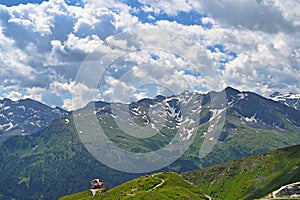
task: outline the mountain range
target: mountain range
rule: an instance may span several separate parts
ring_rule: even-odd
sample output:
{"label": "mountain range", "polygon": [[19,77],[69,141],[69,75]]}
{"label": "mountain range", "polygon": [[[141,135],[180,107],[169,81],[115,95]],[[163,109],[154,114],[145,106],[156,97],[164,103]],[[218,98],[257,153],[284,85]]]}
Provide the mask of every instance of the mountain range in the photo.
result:
{"label": "mountain range", "polygon": [[[89,136],[85,141],[83,135],[98,136],[100,128],[110,141],[118,147],[133,153],[144,153],[154,151],[177,142],[191,141],[188,149],[171,164],[160,170],[183,172],[203,168],[252,155],[260,154],[275,149],[300,144],[300,111],[293,108],[251,92],[241,92],[229,87],[220,92],[211,92],[204,94],[186,91],[179,95],[166,97],[160,95],[152,99],[144,99],[130,104],[99,102],[92,102],[85,107],[68,114],[61,110],[63,117],[58,117],[43,129],[35,133],[24,136],[17,134],[0,143],[0,166],[1,174],[0,181],[5,184],[0,185],[0,199],[55,199],[66,194],[74,193],[86,189],[90,180],[96,177],[100,177],[111,187],[118,185],[144,174],[128,173],[109,168],[94,157],[96,155],[88,147],[97,147],[102,142],[101,137],[95,140]],[[90,128],[94,126],[87,120],[90,115],[96,116],[98,126],[95,130]],[[139,166],[132,166],[133,169],[140,169]],[[51,107],[48,112],[53,113]],[[137,127],[144,131],[137,131]],[[139,133],[142,137],[135,137]]]}
{"label": "mountain range", "polygon": [[70,113],[58,107],[52,108],[41,103],[30,99],[26,99],[17,101],[13,101],[9,99],[4,99],[0,101],[0,140],[4,140],[14,135],[29,135],[35,133],[44,129],[54,120],[60,118],[69,114]]}
{"label": "mountain range", "polygon": [[[129,104],[117,104],[100,102],[96,102],[94,108],[89,105],[73,115],[79,116],[77,121],[84,121],[95,108],[101,127],[107,135],[117,146],[129,151],[138,152],[147,152],[156,150],[170,143],[178,131],[181,133],[180,139],[185,140],[189,139],[193,135],[193,142],[190,147],[183,156],[172,165],[173,169],[180,171],[201,167],[205,167],[250,155],[262,153],[270,150],[300,143],[300,112],[292,108],[277,102],[270,100],[251,92],[241,92],[229,87],[220,92],[211,92],[207,94],[201,94],[193,92],[185,92],[177,96],[168,97],[158,96],[153,99],[145,99]],[[150,128],[142,130],[148,134],[155,132],[160,133],[146,139],[137,139],[130,135],[137,130],[137,134],[141,134],[139,127],[148,126]],[[201,151],[200,147],[207,145],[208,149],[204,158],[198,158]],[[92,135],[91,125],[84,123],[81,132],[83,135],[85,126],[87,127],[86,132]],[[178,161],[186,163],[177,165]],[[182,131],[181,127],[185,127],[185,131]],[[210,152],[210,146],[214,147]],[[216,121],[219,117],[222,120]],[[190,127],[185,124],[192,124]],[[222,130],[217,130],[218,126]]]}

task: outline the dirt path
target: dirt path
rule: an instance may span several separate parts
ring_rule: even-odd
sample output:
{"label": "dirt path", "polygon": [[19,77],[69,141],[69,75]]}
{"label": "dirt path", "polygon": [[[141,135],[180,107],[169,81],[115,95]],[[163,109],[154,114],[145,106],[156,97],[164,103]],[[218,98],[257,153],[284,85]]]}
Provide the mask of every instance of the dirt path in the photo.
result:
{"label": "dirt path", "polygon": [[[163,179],[161,179],[154,176],[158,175],[162,173],[158,173],[156,174],[152,174],[151,177],[153,177],[153,178],[161,181],[161,182],[150,189],[146,191],[151,191],[159,187],[165,183],[165,180]],[[204,193],[205,197],[209,200],[211,200],[213,199],[209,196],[205,194]],[[186,180],[185,179],[186,182],[192,185],[191,183]]]}
{"label": "dirt path", "polygon": [[[209,200],[211,200],[213,199],[209,196],[205,194],[204,193],[205,197]],[[184,179],[184,181],[191,185],[195,185],[194,184]]]}
{"label": "dirt path", "polygon": [[213,199],[209,196],[205,194],[204,194],[207,199],[208,197],[208,200],[212,200]]}
{"label": "dirt path", "polygon": [[157,178],[156,179],[155,175],[158,175],[162,173],[158,173],[156,174],[152,174],[151,177],[153,177],[153,178],[161,181],[162,182],[156,185],[147,191],[151,191],[159,187],[166,182],[164,181],[166,180]]}
{"label": "dirt path", "polygon": [[276,198],[276,196],[280,191],[289,186],[293,186],[298,185],[300,184],[300,182],[295,182],[297,183],[294,183],[283,186],[277,190],[272,192],[271,194],[272,198]]}

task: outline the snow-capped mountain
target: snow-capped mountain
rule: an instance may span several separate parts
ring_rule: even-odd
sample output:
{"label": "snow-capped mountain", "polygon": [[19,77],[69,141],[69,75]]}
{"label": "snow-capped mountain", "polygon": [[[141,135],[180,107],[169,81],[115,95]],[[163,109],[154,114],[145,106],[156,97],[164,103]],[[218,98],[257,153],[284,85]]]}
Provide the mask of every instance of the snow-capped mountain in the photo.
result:
{"label": "snow-capped mountain", "polygon": [[45,105],[36,101],[29,99],[21,100],[17,101],[13,101],[9,99],[0,100],[0,140],[4,140],[13,135],[27,135],[35,133],[45,128],[54,120],[60,118],[69,114],[70,113],[60,108],[52,108]]}
{"label": "snow-capped mountain", "polygon": [[[165,138],[167,133],[174,131],[180,132],[180,137],[182,141],[189,140],[196,132],[201,127],[207,125],[205,130],[202,134],[201,138],[208,138],[209,141],[221,142],[227,137],[232,137],[236,131],[236,127],[242,126],[246,126],[250,128],[272,131],[284,132],[287,127],[291,125],[298,131],[300,126],[300,112],[284,105],[251,92],[242,92],[229,87],[221,92],[211,92],[204,94],[193,92],[183,92],[182,94],[169,97],[165,97],[160,95],[152,99],[147,98],[130,104],[93,102],[85,108],[75,113],[75,117],[78,116],[78,121],[84,121],[88,113],[96,113],[100,121],[101,126],[106,131],[115,133],[120,132],[120,137],[127,133],[134,135],[143,134],[142,138],[157,133]],[[225,127],[221,136],[220,131],[213,128],[216,127],[221,127]],[[224,131],[229,127],[230,130]],[[82,134],[86,131],[81,130]],[[95,104],[89,109],[92,104]],[[90,131],[88,127],[87,131]]]}
{"label": "snow-capped mountain", "polygon": [[300,110],[300,94],[289,93],[287,94],[282,94],[278,92],[275,92],[269,96],[269,98],[275,101],[281,102],[282,103],[295,109]]}
{"label": "snow-capped mountain", "polygon": [[[125,181],[132,174],[120,172],[107,166],[91,155],[99,155],[110,154],[109,159],[116,155],[122,158],[122,153],[114,154],[115,150],[120,148],[128,152],[135,153],[134,160],[148,152],[154,152],[164,148],[170,147],[165,151],[170,158],[178,153],[184,153],[173,163],[165,168],[173,171],[189,171],[221,163],[251,155],[259,154],[279,148],[300,144],[300,111],[294,109],[272,100],[251,92],[243,92],[229,87],[221,92],[211,92],[204,94],[193,92],[185,92],[181,94],[168,97],[158,96],[152,99],[143,99],[129,104],[100,102],[92,102],[83,108],[75,111],[61,120],[55,120],[45,129],[28,137],[11,137],[0,145],[0,166],[1,172],[0,181],[7,183],[0,186],[0,193],[7,199],[14,195],[15,199],[37,199],[43,194],[52,199],[58,199],[57,194],[63,195],[66,190],[60,186],[65,185],[69,188],[75,188],[74,192],[86,187],[86,181],[91,177],[99,176],[104,180],[111,180],[110,185],[118,185]],[[61,177],[79,177],[80,184],[75,186],[67,179],[62,179]],[[2,102],[1,112],[8,111],[13,103],[7,100],[6,104]],[[186,150],[179,149],[188,141],[192,141]],[[158,162],[165,157],[154,156],[152,162]],[[131,168],[137,167],[133,163],[129,163]],[[28,106],[24,105],[29,114],[35,111],[29,112]],[[17,109],[23,109],[20,104]],[[126,156],[126,163],[130,161]]]}
{"label": "snow-capped mountain", "polygon": [[[142,135],[143,138],[157,133],[163,137],[165,137],[167,132],[179,130],[180,134],[180,139],[184,141],[189,140],[194,133],[195,133],[200,125],[214,120],[221,115],[227,105],[225,92],[217,94],[203,94],[195,92],[188,92],[186,91],[181,94],[168,97],[166,97],[159,95],[152,99],[146,98],[130,104],[97,102],[93,102],[85,108],[75,112],[74,116],[80,118],[80,121],[84,121],[84,119],[88,114],[95,111],[88,109],[95,107],[100,123],[105,129],[116,132],[121,130],[132,135]],[[107,121],[116,121],[117,125],[113,125]],[[211,102],[213,98],[214,103]]]}

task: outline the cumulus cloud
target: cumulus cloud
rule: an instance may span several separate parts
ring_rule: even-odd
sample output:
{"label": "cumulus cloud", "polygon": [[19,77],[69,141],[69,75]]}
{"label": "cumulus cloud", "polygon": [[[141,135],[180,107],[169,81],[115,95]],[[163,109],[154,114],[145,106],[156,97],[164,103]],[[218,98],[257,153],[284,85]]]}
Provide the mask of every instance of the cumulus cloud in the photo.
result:
{"label": "cumulus cloud", "polygon": [[262,4],[273,7],[282,13],[282,15],[287,21],[291,22],[293,26],[300,26],[300,4],[299,0],[286,1],[274,0],[265,0],[260,2],[262,3]]}
{"label": "cumulus cloud", "polygon": [[[125,23],[120,16],[121,14],[104,7],[97,7],[92,4],[88,4],[83,7],[79,7],[68,5],[62,0],[52,0],[39,4],[30,4],[7,7],[0,4],[0,29],[1,69],[0,79],[5,85],[2,90],[1,94],[16,94],[12,92],[18,91],[18,95],[13,95],[22,98],[29,97],[50,104],[57,104],[61,107],[64,97],[60,101],[52,86],[53,82],[67,83],[75,79],[77,71],[86,56],[101,45],[107,36],[114,34],[122,29]],[[34,90],[37,88],[43,88],[40,90]],[[43,91],[47,89],[48,93]]]}
{"label": "cumulus cloud", "polygon": [[[294,50],[294,42],[299,40],[286,34],[279,33],[272,37],[268,34],[257,33],[248,31],[243,31],[242,34],[232,34],[232,38],[235,37],[238,42],[237,44],[242,45],[242,48],[237,48],[237,58],[230,62],[226,63],[226,69],[224,72],[224,78],[228,84],[239,86],[243,89],[251,90],[265,95],[275,90],[290,90],[299,92],[299,87],[297,77],[299,81],[299,62],[292,58],[290,56]],[[240,41],[239,35],[245,35],[241,38],[247,38],[251,43]],[[231,44],[233,49],[235,47]]]}
{"label": "cumulus cloud", "polygon": [[139,2],[153,6],[155,9],[163,11],[171,15],[176,15],[178,11],[186,11],[186,12],[190,11],[193,7],[190,3],[189,1],[183,0],[172,0],[168,1],[152,0],[142,0]]}
{"label": "cumulus cloud", "polygon": [[20,92],[12,91],[10,92],[5,94],[6,98],[10,99],[14,101],[16,101],[20,99],[21,97],[22,99],[22,94]]}
{"label": "cumulus cloud", "polygon": [[285,1],[277,0],[258,0],[254,1],[248,0],[235,1],[231,0],[221,0],[203,1],[191,0],[187,1],[183,0],[177,1],[178,0],[166,1],[161,1],[139,0],[143,3],[149,12],[151,8],[157,12],[163,12],[172,15],[176,15],[180,12],[188,12],[192,10],[202,13],[209,16],[214,19],[232,26],[236,28],[246,28],[257,31],[258,30],[274,33],[282,31],[286,32],[293,31],[291,32],[299,31],[299,13],[300,5],[298,0]]}
{"label": "cumulus cloud", "polygon": [[296,30],[293,24],[289,23],[280,11],[268,5],[262,3],[262,1],[252,1],[246,0],[236,1],[226,0],[216,1],[203,1],[201,6],[204,12],[209,13],[210,16],[222,22],[233,26],[237,28],[246,28],[255,31],[262,31],[271,33],[275,33],[283,31],[288,32],[293,32]]}
{"label": "cumulus cloud", "polygon": [[[200,88],[207,91],[213,88],[222,89],[220,86],[221,81],[212,81],[213,79],[220,80],[220,76],[213,64],[208,58],[206,48],[196,41],[192,39],[192,35],[188,36],[178,32],[156,27],[140,29],[115,35],[108,40],[108,45],[112,45],[112,47],[120,50],[120,57],[116,60],[112,60],[112,69],[108,75],[116,78],[109,78],[101,85],[105,85],[104,92],[105,99],[107,94],[116,94],[128,101],[127,95],[139,96],[151,93],[139,92],[141,88],[147,85],[156,85],[150,90],[164,91],[160,89],[165,87],[165,91],[172,91],[172,94],[178,94],[185,90],[192,90]],[[124,63],[127,66],[124,68]]]}
{"label": "cumulus cloud", "polygon": [[[133,101],[143,97],[157,95],[153,93],[171,91],[178,94],[187,89],[204,92],[211,90],[220,90],[228,85],[244,90],[250,90],[266,95],[277,90],[284,92],[289,91],[300,92],[300,64],[300,38],[300,4],[298,0],[283,1],[279,0],[236,1],[230,0],[209,1],[187,0],[158,1],[140,0],[135,2],[110,0],[102,1],[84,0],[81,7],[68,4],[61,0],[49,0],[39,4],[31,4],[8,7],[0,4],[0,82],[0,96],[15,99],[29,97],[51,105],[58,105],[70,110],[85,105],[88,101],[97,99],[108,100],[113,97],[116,101],[128,101],[130,93]],[[86,72],[87,80],[75,80],[85,60],[92,60]],[[192,14],[191,19],[195,19],[202,23],[184,23],[180,20],[176,20],[182,12]],[[97,71],[106,70],[105,76],[98,84],[102,90],[98,90],[92,83],[99,79]],[[110,65],[102,66],[98,58],[112,59]],[[151,87],[147,92],[144,85],[154,83],[162,87]],[[152,19],[147,21],[142,17]]]}
{"label": "cumulus cloud", "polygon": [[70,94],[68,95],[63,100],[64,103],[63,108],[70,110],[75,110],[83,107],[87,105],[89,102],[97,100],[97,95],[99,91],[98,90],[94,88],[90,88],[86,85],[81,83],[77,83],[73,81],[73,82],[68,83],[64,83],[54,82],[51,84],[51,89],[55,91],[59,94],[64,93]]}

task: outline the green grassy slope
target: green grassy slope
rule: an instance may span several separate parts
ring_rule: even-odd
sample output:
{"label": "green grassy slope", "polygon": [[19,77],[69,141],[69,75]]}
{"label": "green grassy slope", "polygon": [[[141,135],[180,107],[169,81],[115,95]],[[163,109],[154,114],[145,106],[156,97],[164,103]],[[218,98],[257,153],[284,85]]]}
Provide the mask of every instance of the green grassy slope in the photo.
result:
{"label": "green grassy slope", "polygon": [[198,188],[194,186],[190,183],[185,180],[179,174],[166,172],[164,173],[158,173],[147,177],[143,176],[139,178],[132,180],[114,188],[109,190],[105,194],[101,194],[98,192],[94,198],[89,190],[84,192],[62,197],[61,200],[70,200],[77,199],[75,200],[102,199],[141,199],[145,200],[150,199],[152,200],[157,199],[191,199],[195,200],[200,199],[208,199]]}
{"label": "green grassy slope", "polygon": [[209,195],[214,199],[228,199],[232,200],[237,199],[250,199],[259,198],[277,189],[286,184],[296,182],[300,180],[300,145],[276,150],[263,155],[253,156],[225,163],[204,169],[183,173],[184,178],[198,186],[205,193]]}

